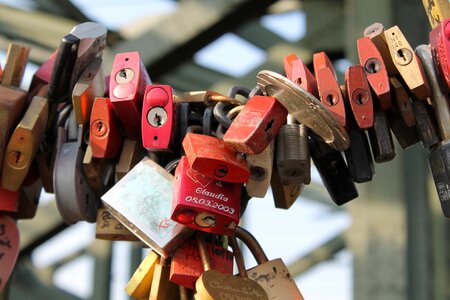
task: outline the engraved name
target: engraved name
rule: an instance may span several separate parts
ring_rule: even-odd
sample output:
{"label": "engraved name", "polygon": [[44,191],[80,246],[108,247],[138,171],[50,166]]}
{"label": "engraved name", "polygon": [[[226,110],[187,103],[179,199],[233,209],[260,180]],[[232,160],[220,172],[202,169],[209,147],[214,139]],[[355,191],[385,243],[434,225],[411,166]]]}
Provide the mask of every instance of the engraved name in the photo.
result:
{"label": "engraved name", "polygon": [[195,190],[195,192],[198,194],[208,196],[226,202],[230,199],[223,194],[221,192],[220,194],[214,193],[200,187]]}

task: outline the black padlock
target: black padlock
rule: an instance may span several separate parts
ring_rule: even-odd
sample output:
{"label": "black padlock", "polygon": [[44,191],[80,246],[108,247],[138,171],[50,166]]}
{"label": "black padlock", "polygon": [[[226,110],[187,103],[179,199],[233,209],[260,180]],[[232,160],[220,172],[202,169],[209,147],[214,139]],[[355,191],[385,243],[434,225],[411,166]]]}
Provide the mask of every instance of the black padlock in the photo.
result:
{"label": "black padlock", "polygon": [[406,149],[413,145],[421,141],[418,134],[416,126],[408,127],[404,121],[402,120],[400,115],[394,110],[387,111],[387,115],[390,127],[399,144],[401,145],[402,149]]}
{"label": "black padlock", "polygon": [[418,99],[413,95],[411,95],[412,105],[414,113],[416,117],[416,125],[418,134],[422,143],[423,147],[428,148],[440,142],[440,140],[437,132],[436,121],[434,116],[432,112],[432,107],[424,101]]}
{"label": "black padlock", "polygon": [[339,151],[333,149],[325,143],[319,140],[314,137],[310,137],[309,144],[311,157],[322,179],[323,183],[334,202],[338,205],[342,205],[349,201],[358,197],[358,193],[355,184],[352,179],[350,173],[342,155]]}
{"label": "black padlock", "polygon": [[386,114],[377,104],[374,100],[374,123],[373,127],[368,130],[369,136],[372,152],[375,162],[380,163],[389,161],[393,159],[396,154],[388,119]]}

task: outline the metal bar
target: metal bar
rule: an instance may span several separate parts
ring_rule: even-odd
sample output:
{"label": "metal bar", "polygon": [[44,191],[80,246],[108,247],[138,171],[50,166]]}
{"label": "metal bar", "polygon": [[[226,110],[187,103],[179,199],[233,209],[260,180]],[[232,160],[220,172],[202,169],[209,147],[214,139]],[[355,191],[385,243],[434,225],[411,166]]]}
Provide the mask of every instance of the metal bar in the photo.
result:
{"label": "metal bar", "polygon": [[66,17],[80,23],[90,21],[90,19],[76,6],[70,1],[66,0],[37,0],[36,2],[40,10],[54,15],[58,15]]}

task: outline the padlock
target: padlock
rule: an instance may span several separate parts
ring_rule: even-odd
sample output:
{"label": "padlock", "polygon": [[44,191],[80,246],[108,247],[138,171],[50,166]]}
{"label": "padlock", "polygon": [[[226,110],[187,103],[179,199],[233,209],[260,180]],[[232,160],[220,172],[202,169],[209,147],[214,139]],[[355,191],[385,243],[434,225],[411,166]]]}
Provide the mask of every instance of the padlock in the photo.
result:
{"label": "padlock", "polygon": [[390,76],[389,80],[393,94],[393,103],[397,113],[400,115],[403,121],[408,127],[412,127],[416,125],[416,120],[410,99],[410,98],[406,90],[401,83],[395,76]]}
{"label": "padlock", "polygon": [[250,279],[244,274],[241,273],[242,276],[236,277],[230,274],[224,274],[213,269],[209,258],[203,237],[202,232],[198,232],[196,237],[200,255],[205,270],[196,282],[195,287],[198,295],[198,299],[204,300],[225,299],[269,299],[264,289],[254,281]]}
{"label": "padlock", "polygon": [[303,190],[305,185],[304,183],[296,184],[291,184],[283,185],[281,179],[279,172],[275,164],[274,164],[271,176],[271,185],[272,193],[274,201],[275,208],[285,209],[289,209],[298,198],[301,194]]}
{"label": "padlock", "polygon": [[275,142],[273,141],[259,154],[251,154],[247,155],[247,161],[248,167],[251,173],[250,177],[246,185],[246,191],[249,196],[252,197],[264,198],[267,192],[270,185],[270,180],[272,175],[273,159],[274,161]]}
{"label": "padlock", "polygon": [[[63,37],[60,44],[55,61],[51,79],[49,85],[48,97],[49,105],[49,112],[48,129],[58,128],[54,124],[57,116],[56,114],[59,104],[70,100],[70,96],[76,83],[87,66],[96,58],[101,57],[103,49],[106,47],[106,41],[107,29],[102,25],[91,22],[86,22],[73,27],[69,34]],[[48,140],[54,138],[56,132],[47,129]]]}
{"label": "padlock", "polygon": [[[450,68],[449,64],[450,54],[450,34],[447,28],[450,28],[450,18],[446,19],[442,19],[442,22],[437,25],[429,34],[429,39],[431,51],[438,79],[439,79],[443,87],[443,90],[448,93],[450,90]],[[448,11],[450,14],[450,7],[449,3],[444,4],[448,7]],[[439,2],[438,0],[434,2]]]}
{"label": "padlock", "polygon": [[[344,101],[351,106],[347,110],[352,112],[352,117],[348,114],[348,119],[355,119],[357,126],[361,129],[366,129],[373,126],[373,102],[371,92],[363,68],[359,65],[355,65],[348,68],[345,73],[345,78],[346,90],[348,97],[348,101]],[[352,142],[350,141],[350,147]],[[346,98],[344,94],[344,99]]]}
{"label": "padlock", "polygon": [[[351,102],[355,100],[350,98],[354,95],[355,90],[347,90],[343,85],[342,90],[344,97],[346,108],[348,112],[347,125],[347,129],[350,139],[350,147],[344,151],[344,153],[350,174],[354,182],[361,183],[371,181],[375,172],[371,151],[369,145],[365,131],[359,129],[354,116],[350,113],[351,109]],[[347,86],[351,86],[347,81]],[[370,95],[370,90],[366,92]],[[372,114],[373,112],[373,104],[372,106]],[[350,75],[350,80],[352,79]]]}
{"label": "padlock", "polygon": [[102,159],[93,157],[91,145],[88,145],[84,154],[82,165],[83,172],[88,183],[93,192],[99,197],[105,193],[110,186],[113,180],[114,176],[114,169],[113,162],[107,159]]}
{"label": "padlock", "polygon": [[142,241],[163,257],[168,257],[193,232],[185,226],[172,221],[170,218],[171,212],[172,190],[173,176],[157,164],[148,158],[144,158],[106,193],[102,197],[103,203],[108,210],[115,217]]}
{"label": "padlock", "polygon": [[1,84],[5,86],[10,86],[19,87],[22,81],[23,75],[27,64],[30,47],[18,45],[19,44],[10,44],[8,49],[5,66],[3,72],[1,80]]}
{"label": "padlock", "polygon": [[125,132],[127,138],[137,140],[141,138],[141,115],[142,101],[146,87],[151,83],[150,79],[141,59],[138,52],[117,53],[113,63],[109,88],[111,102]]}
{"label": "padlock", "polygon": [[389,78],[385,63],[381,55],[374,42],[368,37],[364,37],[357,40],[357,45],[359,60],[362,67],[366,75],[368,81],[377,98],[382,109],[389,109],[392,105],[389,82]]}
{"label": "padlock", "polygon": [[374,23],[365,28],[364,33],[364,37],[369,37],[376,46],[382,57],[384,63],[386,67],[387,72],[389,76],[394,76],[399,74],[399,73],[394,63],[389,50],[384,33],[385,30],[383,25],[380,23]]}
{"label": "padlock", "polygon": [[231,234],[239,222],[240,216],[240,199],[241,185],[238,183],[219,181],[205,175],[191,167],[186,156],[182,156],[175,173],[175,181],[173,187],[172,214],[171,219],[188,227],[195,229],[213,233],[224,234]]}
{"label": "padlock", "polygon": [[275,97],[301,125],[302,123],[328,144],[335,149],[343,150],[349,147],[349,142],[348,136],[344,128],[333,116],[318,99],[295,83],[283,76],[277,73],[270,71],[264,70],[257,73],[257,81],[258,85],[266,95]]}
{"label": "padlock", "polygon": [[424,45],[420,45],[415,50],[423,66],[430,85],[432,96],[433,104],[438,126],[442,141],[436,145],[430,148],[428,155],[428,160],[433,177],[436,189],[444,216],[450,219],[450,157],[449,153],[450,145],[450,131],[448,127],[450,119],[450,108],[448,95],[440,84],[437,75],[437,71],[435,70],[429,46]]}
{"label": "padlock", "polygon": [[446,0],[422,0],[423,5],[429,20],[430,25],[433,29],[440,25],[444,20],[445,19],[450,17],[450,3]]}
{"label": "padlock", "polygon": [[309,140],[310,151],[311,157],[317,169],[325,187],[330,195],[331,199],[338,205],[342,205],[349,201],[358,197],[358,193],[355,185],[351,177],[347,166],[340,152],[331,148],[326,144],[312,136],[311,136]]}
{"label": "padlock", "polygon": [[420,100],[415,97],[415,95],[411,95],[412,105],[413,110],[416,118],[416,122],[417,132],[421,141],[423,147],[427,148],[435,145],[441,141],[438,135],[438,131],[434,114],[432,112],[432,107],[425,101]]}
{"label": "padlock", "polygon": [[384,31],[385,38],[394,64],[402,78],[405,82],[407,86],[415,96],[421,100],[426,100],[430,95],[429,87],[421,64],[416,55],[401,31],[398,26],[394,26]]}
{"label": "padlock", "polygon": [[287,114],[286,108],[273,97],[263,96],[254,96],[247,102],[242,110],[229,127],[223,138],[225,142],[238,152],[253,154],[261,153],[277,135],[280,128],[285,121]]}
{"label": "padlock", "polygon": [[[39,178],[36,179],[32,173],[37,173],[37,170],[33,170],[37,167],[32,166],[20,189],[19,193],[20,193],[19,197],[18,208],[16,213],[11,215],[16,219],[31,219],[35,217],[37,210],[41,193],[43,187],[41,179]],[[28,178],[32,178],[31,180]]]}
{"label": "padlock", "polygon": [[150,293],[149,300],[164,300],[168,299],[179,300],[179,290],[177,285],[173,283],[169,280],[170,274],[170,268],[171,262],[164,258],[160,258],[160,263],[155,266],[155,268],[152,280]]}
{"label": "padlock", "polygon": [[95,237],[98,239],[116,241],[139,241],[139,239],[119,221],[104,207],[100,207],[97,212],[96,227],[96,232]]}
{"label": "padlock", "polygon": [[115,169],[116,175],[116,181],[122,179],[145,155],[144,150],[139,142],[133,140],[125,139],[122,148],[119,160],[116,165]]}
{"label": "padlock", "polygon": [[173,101],[173,91],[171,86],[165,85],[148,85],[145,90],[142,109],[141,125],[142,135],[142,143],[144,148],[151,151],[172,151],[175,138],[177,122],[177,112],[175,103]]}
{"label": "padlock", "polygon": [[238,227],[236,230],[236,237],[240,239],[248,248],[257,261],[258,266],[252,268],[247,270],[249,278],[257,282],[265,291],[270,299],[289,299],[302,300],[304,299],[298,287],[282,259],[280,258],[269,261],[261,246],[253,235],[242,227]]}
{"label": "padlock", "polygon": [[16,221],[12,218],[8,216],[4,215],[0,215],[0,265],[2,266],[0,269],[0,294],[2,293],[5,287],[9,280],[12,273],[20,251],[19,242],[20,237],[18,227]]}
{"label": "padlock", "polygon": [[36,155],[43,138],[48,115],[48,103],[46,99],[39,96],[35,96],[22,119],[13,132],[6,148],[5,159],[2,169],[2,181],[3,187],[12,191],[17,191],[20,187]]}
{"label": "padlock", "polygon": [[67,131],[62,127],[58,127],[57,144],[57,150],[53,178],[53,184],[55,192],[55,196],[58,210],[64,222],[68,224],[73,224],[81,220],[91,222],[96,222],[97,209],[100,205],[100,201],[90,187],[84,174],[82,167],[82,163],[85,152],[85,147],[83,139],[84,133],[82,124],[77,126],[73,110],[68,121],[68,127]]}
{"label": "padlock", "polygon": [[224,141],[217,138],[195,133],[187,133],[182,143],[185,152],[191,168],[209,177],[219,180],[230,182],[242,183],[248,181],[250,174],[245,158],[240,154],[236,152],[228,145]]}
{"label": "padlock", "polygon": [[102,59],[100,58],[96,58],[89,64],[80,76],[73,88],[71,95],[73,108],[75,113],[77,124],[85,125],[88,123],[91,113],[95,97],[103,97],[104,93],[103,73],[101,69]]}
{"label": "padlock", "polygon": [[[371,147],[374,161],[378,163],[386,162],[391,160],[396,156],[395,150],[395,146],[393,142],[389,121],[386,112],[381,109],[377,103],[374,103],[374,125],[368,130]],[[401,120],[397,120],[401,122]]]}
{"label": "padlock", "polygon": [[32,96],[31,99],[44,85],[48,85],[51,79],[52,73],[54,66],[58,50],[55,50],[47,60],[41,64],[37,70],[33,75],[30,85],[29,90],[29,94],[33,95]]}
{"label": "padlock", "polygon": [[0,182],[0,216],[4,213],[16,213],[18,210],[19,199],[20,195],[20,191],[11,191],[4,188]]}
{"label": "padlock", "polygon": [[345,126],[346,120],[345,108],[342,94],[337,81],[336,74],[332,65],[327,56],[323,51],[319,53],[315,53],[313,57],[314,67],[314,72],[316,77],[319,96],[321,102],[327,107],[342,126]]}
{"label": "padlock", "polygon": [[[196,239],[189,239],[178,248],[173,255],[170,267],[170,281],[178,285],[191,289],[195,289],[195,283],[204,270],[200,255]],[[232,274],[233,270],[233,253],[222,247],[211,242],[207,242],[206,246],[211,263],[213,269],[226,274]]]}
{"label": "padlock", "polygon": [[306,66],[301,59],[299,59],[295,54],[291,54],[284,57],[284,68],[287,78],[299,85],[311,94],[316,97],[320,97],[317,89],[317,82],[314,76]]}
{"label": "padlock", "polygon": [[402,119],[399,112],[392,110],[387,112],[388,124],[397,141],[401,145],[402,149],[406,149],[413,145],[421,141],[418,134],[416,126],[408,127]]}
{"label": "padlock", "polygon": [[128,283],[125,289],[126,293],[131,297],[138,299],[148,299],[152,285],[152,281],[154,274],[155,269],[159,262],[161,258],[156,252],[150,251],[146,256],[134,273]]}
{"label": "padlock", "polygon": [[110,100],[109,98],[103,98],[97,97],[94,102],[90,116],[90,129],[89,134],[93,157],[100,158],[113,158],[118,155],[122,147],[123,139],[119,129],[118,120],[116,116]]}
{"label": "padlock", "polygon": [[310,169],[310,159],[307,130],[305,125],[301,124],[295,124],[292,117],[288,115],[287,124],[283,125],[277,137],[276,154],[276,163],[280,178],[283,185],[291,185],[309,184],[311,180]]}

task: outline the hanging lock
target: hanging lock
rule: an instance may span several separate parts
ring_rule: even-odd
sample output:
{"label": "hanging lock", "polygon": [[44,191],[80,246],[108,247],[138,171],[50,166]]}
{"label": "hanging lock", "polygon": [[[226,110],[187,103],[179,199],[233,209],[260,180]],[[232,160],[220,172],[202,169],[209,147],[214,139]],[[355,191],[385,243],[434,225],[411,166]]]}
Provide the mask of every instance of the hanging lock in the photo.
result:
{"label": "hanging lock", "polygon": [[90,144],[92,148],[92,156],[98,158],[113,158],[118,155],[122,147],[123,139],[119,129],[118,120],[115,113],[109,98],[104,98],[96,97],[94,102],[90,116],[90,128],[89,132]]}
{"label": "hanging lock", "polygon": [[348,136],[343,126],[337,122],[337,121],[325,106],[315,97],[298,85],[285,77],[277,73],[270,71],[264,70],[257,73],[257,79],[258,85],[266,95],[275,97],[299,123],[303,124],[311,130],[333,148],[341,150],[348,148],[349,144]]}
{"label": "hanging lock", "polygon": [[[395,146],[393,142],[392,135],[390,129],[390,123],[388,119],[387,113],[381,109],[377,103],[374,103],[374,122],[373,126],[368,130],[371,147],[374,160],[378,163],[386,162],[392,160],[396,155],[395,150]],[[401,119],[397,121],[402,122]]]}
{"label": "hanging lock", "polygon": [[5,189],[1,183],[0,184],[0,217],[2,213],[6,213],[10,214],[17,213],[19,201],[20,193],[19,191],[12,191]]}
{"label": "hanging lock", "polygon": [[320,97],[320,101],[330,110],[333,115],[342,126],[345,126],[346,120],[345,108],[342,94],[337,81],[336,74],[334,69],[330,61],[325,52],[321,52],[313,54],[314,70],[315,76],[316,76],[318,92]]}
{"label": "hanging lock", "polygon": [[311,136],[309,141],[311,157],[317,169],[325,187],[330,195],[331,199],[338,205],[342,205],[349,201],[358,197],[358,192],[349,172],[348,168],[340,152],[333,149],[321,141]]}
{"label": "hanging lock", "polygon": [[152,286],[152,283],[156,267],[161,261],[161,257],[155,252],[151,250],[146,256],[134,273],[128,283],[125,289],[126,293],[131,297],[138,299],[148,299],[149,297]]}
{"label": "hanging lock", "polygon": [[120,156],[115,168],[116,176],[116,181],[120,180],[145,156],[145,152],[139,142],[133,140],[125,139],[122,148]]}
{"label": "hanging lock", "polygon": [[365,73],[367,79],[378,100],[380,106],[383,110],[391,108],[392,104],[389,82],[389,77],[384,60],[374,42],[368,37],[364,37],[357,40],[357,46],[360,63]]}
{"label": "hanging lock", "polygon": [[41,64],[37,70],[33,75],[30,85],[29,90],[29,99],[32,99],[43,86],[48,85],[51,79],[52,73],[54,67],[57,54],[57,50],[55,50],[47,60]]}
{"label": "hanging lock", "polygon": [[226,234],[233,232],[239,222],[240,216],[240,201],[241,185],[237,183],[218,181],[203,174],[190,167],[186,156],[183,156],[176,170],[172,206],[172,220],[194,229],[213,233]]}
{"label": "hanging lock", "polygon": [[354,119],[357,125],[361,129],[366,129],[373,126],[373,102],[370,89],[363,69],[359,64],[348,68],[345,73],[345,78],[346,90],[348,97],[348,101],[345,102],[349,104],[350,111],[352,111]]}
{"label": "hanging lock", "polygon": [[285,299],[300,300],[304,299],[300,291],[283,260],[280,258],[269,261],[260,244],[253,235],[242,227],[238,227],[235,234],[249,249],[259,265],[247,270],[249,278],[257,282],[265,291],[270,299],[276,300],[277,299],[281,300]]}
{"label": "hanging lock", "polygon": [[[170,269],[170,281],[178,285],[191,289],[195,289],[195,283],[204,271],[203,265],[200,256],[198,245],[196,239],[189,239],[176,250],[172,258]],[[229,251],[225,248],[210,242],[206,242],[205,244],[211,263],[211,268],[225,274],[232,274],[233,270],[233,253]]]}
{"label": "hanging lock", "polygon": [[19,246],[20,237],[19,230],[16,222],[13,218],[4,215],[0,215],[0,265],[2,266],[0,269],[0,294],[3,293],[5,286],[8,282],[13,272],[20,250],[20,244]]}
{"label": "hanging lock", "polygon": [[88,145],[85,152],[82,163],[83,172],[88,183],[95,195],[99,197],[104,194],[111,185],[113,179],[114,171],[114,167],[111,161],[106,159],[102,159],[93,157],[92,150],[92,146]]}
{"label": "hanging lock", "polygon": [[25,179],[19,191],[19,199],[17,212],[10,215],[15,219],[31,219],[35,217],[38,206],[41,193],[43,187],[40,178],[35,178],[37,171],[33,165]]}
{"label": "hanging lock", "polygon": [[403,121],[408,127],[412,127],[416,125],[416,119],[410,98],[406,90],[398,79],[394,76],[389,78],[391,89],[393,92],[393,99],[394,107],[396,111],[400,116]]}
{"label": "hanging lock", "polygon": [[429,20],[429,22],[432,28],[433,29],[443,23],[440,23],[445,21],[443,20],[450,17],[450,3],[446,0],[422,0],[423,5]]}
{"label": "hanging lock", "polygon": [[106,193],[102,197],[103,203],[110,213],[138,237],[142,241],[163,257],[167,257],[177,249],[192,232],[189,228],[175,222],[170,219],[171,211],[173,176],[156,163],[147,158],[144,158]]}
{"label": "hanging lock", "polygon": [[411,95],[412,102],[412,106],[416,119],[417,132],[421,141],[423,147],[427,148],[437,144],[440,140],[437,129],[435,117],[433,114],[431,105],[430,105],[424,101],[418,99],[413,95]]}
{"label": "hanging lock", "polygon": [[301,194],[303,190],[305,185],[304,183],[298,184],[286,184],[288,185],[283,184],[281,180],[280,173],[277,168],[275,163],[274,165],[271,177],[271,185],[272,193],[274,201],[275,208],[285,209],[289,209],[298,198]]}
{"label": "hanging lock", "polygon": [[393,76],[400,75],[394,63],[389,50],[384,32],[385,31],[384,26],[380,23],[374,23],[365,28],[364,32],[364,36],[370,38],[372,42],[376,45],[376,47],[381,55],[386,68],[387,72],[389,76]]}
{"label": "hanging lock", "polygon": [[306,66],[301,59],[299,59],[295,54],[291,54],[284,57],[284,68],[287,78],[296,83],[315,97],[320,97],[317,89],[317,81],[313,75]]}
{"label": "hanging lock", "polygon": [[251,197],[255,197],[264,198],[267,192],[270,185],[270,179],[272,175],[273,169],[274,151],[275,142],[273,141],[259,154],[251,154],[247,155],[247,164],[250,171],[251,175],[246,185],[246,190],[247,194]]}
{"label": "hanging lock", "polygon": [[170,271],[171,261],[164,258],[160,258],[160,263],[156,264],[151,284],[151,288],[148,300],[164,300],[168,299],[179,300],[179,287],[175,284],[169,280],[170,275]]}
{"label": "hanging lock", "polygon": [[74,86],[72,93],[72,103],[75,114],[77,124],[84,125],[88,123],[95,97],[103,97],[104,91],[103,73],[101,69],[102,59],[100,58],[96,58],[87,66]]}
{"label": "hanging lock", "polygon": [[212,266],[208,255],[202,232],[197,232],[196,236],[200,255],[205,270],[196,282],[195,289],[198,294],[197,298],[203,300],[226,299],[269,299],[264,289],[254,281],[248,278],[245,269],[240,268],[240,275],[242,276],[237,277],[230,274],[225,274],[212,269]]}
{"label": "hanging lock", "polygon": [[[449,63],[450,55],[450,18],[446,19],[442,19],[442,22],[435,27],[429,34],[429,38],[431,50],[438,78],[443,86],[443,90],[448,93],[450,90],[450,67]],[[444,4],[448,7],[448,12],[450,13],[450,7],[449,3]],[[449,13],[448,17],[450,17]]]}
{"label": "hanging lock", "polygon": [[450,131],[448,127],[450,120],[450,108],[448,95],[439,83],[438,75],[433,63],[432,55],[429,47],[425,45],[421,45],[416,48],[416,53],[421,61],[430,84],[433,102],[438,126],[442,141],[436,145],[430,148],[428,155],[428,160],[433,177],[436,189],[444,216],[450,219],[450,157],[449,153],[450,147]]}
{"label": "hanging lock", "polygon": [[400,114],[393,110],[388,112],[387,111],[388,125],[391,129],[392,133],[395,135],[396,139],[403,149],[406,149],[415,144],[421,141],[420,140],[416,126],[408,127],[405,123],[401,118]]}
{"label": "hanging lock", "polygon": [[230,182],[244,183],[248,181],[250,174],[245,158],[238,153],[223,141],[217,138],[195,133],[187,133],[182,143],[191,168],[209,177],[219,180]]}
{"label": "hanging lock", "polygon": [[57,150],[53,178],[53,183],[56,201],[59,212],[64,222],[68,224],[73,224],[83,220],[90,222],[95,222],[97,212],[100,202],[89,186],[82,169],[82,163],[84,155],[85,147],[83,140],[83,125],[76,125],[74,112],[72,110],[67,131],[61,127],[58,128]]}
{"label": "hanging lock", "polygon": [[151,81],[140,57],[138,52],[116,53],[112,68],[109,87],[111,102],[125,132],[127,138],[137,140],[141,138],[141,116],[142,100],[147,86]]}
{"label": "hanging lock", "polygon": [[27,63],[30,50],[30,47],[23,46],[16,44],[9,44],[5,65],[1,79],[1,84],[5,86],[10,86],[19,87],[21,83]]}
{"label": "hanging lock", "polygon": [[35,96],[22,119],[13,132],[6,148],[5,155],[5,160],[2,169],[2,181],[3,187],[12,191],[17,191],[20,187],[27,174],[36,155],[43,138],[48,115],[48,100],[40,96]]}
{"label": "hanging lock", "polygon": [[142,114],[142,120],[141,124],[142,128],[142,141],[144,148],[145,148],[151,151],[169,151],[173,148],[174,136],[176,132],[177,111],[175,103],[173,101],[173,91],[171,87],[167,85],[148,85],[146,88],[143,101]]}
{"label": "hanging lock", "polygon": [[234,120],[228,129],[223,138],[225,142],[238,152],[253,154],[261,153],[270,143],[275,138],[287,115],[287,109],[273,97],[263,96],[254,96],[247,102],[242,110]]}

